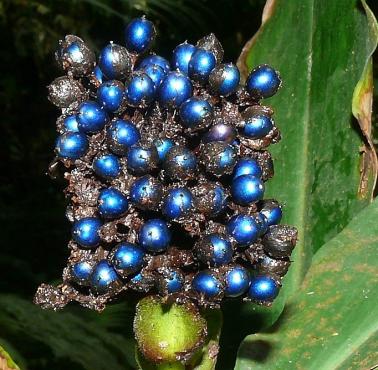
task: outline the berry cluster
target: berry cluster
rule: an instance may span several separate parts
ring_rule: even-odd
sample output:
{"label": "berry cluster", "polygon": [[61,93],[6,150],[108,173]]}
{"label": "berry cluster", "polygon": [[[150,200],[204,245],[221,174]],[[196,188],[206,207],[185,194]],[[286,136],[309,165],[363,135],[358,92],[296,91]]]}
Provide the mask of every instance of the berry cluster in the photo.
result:
{"label": "berry cluster", "polygon": [[200,39],[195,46],[185,42],[175,48],[170,61],[149,51],[156,34],[154,25],[144,17],[132,20],[125,30],[125,46],[110,43],[101,52],[97,62],[94,54],[80,37],[69,35],[62,41],[56,55],[57,62],[68,75],[55,79],[49,87],[49,100],[63,111],[57,122],[56,158],[50,166],[51,174],[63,163],[68,184],[65,192],[70,201],[66,215],[72,223],[72,239],[69,243],[70,255],[61,286],[40,285],[34,301],[44,307],[60,308],[72,300],[98,310],[104,309],[106,302],[125,289],[145,293],[152,291],[178,302],[193,301],[200,305],[217,306],[223,298],[243,297],[256,303],[269,305],[277,295],[282,279],[290,264],[289,257],[295,245],[297,233],[295,228],[279,224],[282,214],[281,206],[274,200],[263,200],[265,183],[273,174],[273,163],[266,146],[281,139],[270,108],[261,104],[261,99],[273,96],[282,84],[278,73],[267,65],[260,65],[251,72],[244,86],[240,84],[240,74],[236,64],[222,63],[223,48],[213,34]]}

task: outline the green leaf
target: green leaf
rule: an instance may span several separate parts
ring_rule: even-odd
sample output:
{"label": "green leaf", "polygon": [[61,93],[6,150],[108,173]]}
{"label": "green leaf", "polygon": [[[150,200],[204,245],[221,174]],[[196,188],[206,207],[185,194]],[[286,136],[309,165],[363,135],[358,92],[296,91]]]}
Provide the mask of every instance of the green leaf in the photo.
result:
{"label": "green leaf", "polygon": [[3,370],[20,370],[20,369],[17,365],[12,359],[8,353],[6,352],[4,348],[0,346],[0,369]]}
{"label": "green leaf", "polygon": [[370,369],[378,362],[378,355],[376,348],[378,337],[378,306],[376,300],[378,293],[378,261],[377,257],[378,235],[378,202],[377,200],[353,219],[351,223],[336,237],[324,245],[317,253],[300,292],[286,309],[282,317],[269,333],[257,334],[248,336],[240,347],[236,369],[240,370],[255,369],[304,369],[309,370],[314,369]]}

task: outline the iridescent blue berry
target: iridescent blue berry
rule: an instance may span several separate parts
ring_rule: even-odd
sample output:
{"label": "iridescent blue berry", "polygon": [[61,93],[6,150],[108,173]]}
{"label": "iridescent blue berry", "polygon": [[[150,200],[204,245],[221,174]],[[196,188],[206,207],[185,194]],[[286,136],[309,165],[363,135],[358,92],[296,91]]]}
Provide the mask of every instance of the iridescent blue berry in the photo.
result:
{"label": "iridescent blue berry", "polygon": [[218,123],[213,126],[209,128],[208,132],[203,136],[202,141],[205,143],[217,141],[220,141],[228,143],[232,143],[234,140],[236,136],[236,132],[235,128],[229,125],[222,123]]}
{"label": "iridescent blue berry", "polygon": [[210,51],[204,49],[198,48],[193,54],[189,62],[188,69],[188,73],[190,77],[194,80],[202,82],[206,82],[208,79],[211,72],[216,66],[216,58],[214,54]]}
{"label": "iridescent blue berry", "polygon": [[188,215],[192,209],[193,205],[193,196],[189,189],[182,187],[180,188],[174,188],[169,190],[163,201],[162,208],[162,214],[169,219],[178,219]]}
{"label": "iridescent blue berry", "polygon": [[127,155],[127,168],[133,173],[139,175],[147,174],[157,168],[158,162],[158,156],[156,147],[154,145],[144,144],[135,144],[128,150]]}
{"label": "iridescent blue berry", "polygon": [[95,86],[99,86],[101,84],[105,81],[105,77],[99,66],[96,66],[93,71],[91,77],[92,84],[93,82]]}
{"label": "iridescent blue berry", "polygon": [[233,250],[231,242],[227,236],[222,234],[216,233],[206,235],[196,242],[195,247],[195,252],[197,257],[202,263],[207,264],[211,266],[218,266],[227,264],[232,261],[233,254]]}
{"label": "iridescent blue berry", "polygon": [[252,300],[265,302],[269,302],[273,301],[278,294],[279,290],[278,286],[274,279],[268,276],[256,276],[251,279],[250,287],[249,288],[248,295]]}
{"label": "iridescent blue berry", "polygon": [[96,247],[100,243],[101,239],[99,233],[102,223],[100,219],[96,217],[85,217],[74,222],[72,229],[72,237],[74,241],[83,247],[89,248]]}
{"label": "iridescent blue berry", "polygon": [[282,209],[278,202],[277,202],[273,200],[265,200],[263,203],[260,213],[265,216],[266,220],[268,226],[276,225],[277,224],[281,221],[282,215]]}
{"label": "iridescent blue berry", "polygon": [[89,145],[88,139],[85,134],[73,132],[68,132],[59,136],[56,141],[55,146],[55,151],[56,155],[60,158],[64,158],[74,160],[79,158],[83,156],[87,152]]}
{"label": "iridescent blue berry", "polygon": [[166,222],[160,219],[150,219],[144,223],[139,232],[139,242],[142,247],[146,250],[150,252],[161,252],[167,249],[171,240],[171,234]]}
{"label": "iridescent blue berry", "polygon": [[63,123],[64,127],[67,132],[79,132],[78,127],[77,117],[74,113],[73,115],[70,115],[64,118]]}
{"label": "iridescent blue berry", "polygon": [[281,84],[281,80],[278,72],[271,67],[267,65],[261,65],[252,70],[246,81],[246,88],[248,92],[252,97],[263,98],[267,98],[272,96],[276,93],[279,88]]}
{"label": "iridescent blue berry", "polygon": [[102,294],[106,293],[114,287],[120,283],[119,278],[114,268],[110,265],[108,261],[104,260],[100,260],[94,268],[90,278],[91,286],[97,293]]}
{"label": "iridescent blue berry", "polygon": [[165,78],[162,82],[157,92],[157,96],[160,104],[164,107],[170,107],[177,108],[186,100],[192,95],[193,91],[192,83],[188,77],[183,74],[179,72],[169,72]]}
{"label": "iridescent blue berry", "polygon": [[118,80],[123,79],[129,75],[131,71],[132,65],[131,58],[126,48],[116,44],[110,43],[101,52],[99,58],[99,66],[104,75],[109,79],[116,79]]}
{"label": "iridescent blue berry", "polygon": [[247,245],[252,243],[256,241],[259,235],[260,230],[258,225],[253,217],[248,215],[240,214],[232,217],[229,221],[226,226],[227,233],[234,238],[237,243],[241,245]]}
{"label": "iridescent blue berry", "polygon": [[107,179],[112,179],[117,177],[121,172],[121,166],[118,157],[112,154],[104,154],[96,157],[93,162],[93,169],[96,174],[101,177]]}
{"label": "iridescent blue berry", "polygon": [[122,242],[116,246],[111,261],[116,270],[119,270],[123,277],[133,274],[140,271],[144,263],[144,259],[145,253],[143,249],[139,246],[135,244],[127,242]]}
{"label": "iridescent blue berry", "polygon": [[260,212],[258,212],[254,217],[259,229],[259,236],[263,235],[267,232],[269,225],[268,225],[266,217]]}
{"label": "iridescent blue berry", "polygon": [[166,72],[160,66],[156,65],[147,65],[142,71],[152,80],[154,84],[154,88],[155,92],[156,92],[161,83],[164,79],[166,75]]}
{"label": "iridescent blue berry", "polygon": [[128,209],[128,202],[127,197],[118,190],[114,188],[107,188],[102,190],[101,189],[98,199],[98,212],[103,218],[110,219],[116,218],[122,216]]}
{"label": "iridescent blue berry", "polygon": [[273,120],[269,116],[260,114],[254,114],[244,119],[242,130],[242,134],[246,137],[253,139],[258,139],[262,138],[268,134],[272,130],[273,126]]}
{"label": "iridescent blue berry", "polygon": [[233,175],[234,179],[242,175],[251,175],[260,178],[262,175],[262,170],[257,160],[253,158],[243,157],[238,160],[234,168]]}
{"label": "iridescent blue berry", "polygon": [[147,56],[139,63],[138,68],[139,69],[143,69],[151,65],[156,65],[162,68],[165,73],[168,73],[170,70],[170,65],[168,61],[164,58],[158,55],[153,54],[148,56]]}
{"label": "iridescent blue berry", "polygon": [[204,183],[200,184],[193,188],[193,192],[195,197],[194,201],[196,211],[205,215],[209,217],[214,217],[220,214],[225,208],[227,204],[227,198],[228,196],[225,190],[221,184],[212,182],[213,183]]}
{"label": "iridescent blue berry", "polygon": [[93,264],[87,261],[82,261],[80,262],[74,263],[71,268],[71,273],[72,279],[76,282],[80,284],[84,284],[87,283],[93,268]]}
{"label": "iridescent blue berry", "polygon": [[172,60],[171,61],[172,69],[181,71],[183,73],[187,75],[188,73],[188,68],[190,60],[192,56],[196,49],[197,48],[193,45],[186,42],[184,42],[176,47],[173,52]]}
{"label": "iridescent blue berry", "polygon": [[204,166],[206,171],[216,176],[221,176],[227,174],[231,174],[236,161],[237,155],[235,147],[224,142],[220,142],[210,142],[205,144],[201,150],[201,161]]}
{"label": "iridescent blue berry", "polygon": [[155,85],[151,78],[147,74],[142,71],[135,71],[130,77],[126,84],[125,93],[125,98],[128,105],[135,107],[145,107],[152,102],[155,94]]}
{"label": "iridescent blue berry", "polygon": [[112,80],[113,81],[108,81],[101,84],[97,91],[97,100],[101,106],[105,109],[110,112],[115,112],[120,108],[124,98],[124,85],[120,81]]}
{"label": "iridescent blue berry", "polygon": [[141,138],[140,133],[138,129],[131,121],[120,119],[116,119],[112,121],[112,122],[107,131],[107,138],[109,147],[112,152],[118,155],[125,155],[130,147],[138,142]]}
{"label": "iridescent blue berry", "polygon": [[130,51],[134,53],[140,53],[144,52],[149,49],[156,36],[156,31],[154,26],[152,22],[143,17],[134,19],[126,26],[125,31],[125,42],[126,48]]}
{"label": "iridescent blue berry", "polygon": [[130,188],[130,200],[137,208],[145,210],[152,210],[156,208],[159,204],[162,198],[163,192],[163,188],[161,184],[153,177],[149,175],[146,175],[135,180],[132,184]]}
{"label": "iridescent blue berry", "polygon": [[235,203],[246,206],[263,198],[265,188],[264,184],[261,179],[252,175],[242,175],[237,177],[232,180],[231,189],[231,194],[233,199]]}
{"label": "iridescent blue berry", "polygon": [[193,290],[207,298],[212,298],[220,294],[223,288],[221,283],[214,273],[209,270],[204,270],[206,271],[201,271],[197,273],[194,277],[192,281],[192,286]]}
{"label": "iridescent blue berry", "polygon": [[242,295],[248,290],[250,283],[250,277],[249,273],[247,269],[238,265],[236,265],[229,268],[225,275],[225,296],[234,298]]}
{"label": "iridescent blue berry", "polygon": [[175,145],[173,140],[165,137],[161,138],[159,138],[154,140],[153,142],[156,148],[158,153],[159,159],[161,162],[165,159],[170,149]]}
{"label": "iridescent blue berry", "polygon": [[239,86],[240,78],[240,74],[239,70],[236,65],[230,63],[217,66],[213,69],[209,77],[209,81],[210,91],[215,94],[222,96],[228,96],[235,92]]}
{"label": "iridescent blue berry", "polygon": [[180,121],[183,126],[188,129],[193,131],[205,128],[211,123],[213,112],[213,108],[211,104],[206,100],[195,97],[192,97],[185,101],[180,107],[179,113],[180,117]]}
{"label": "iridescent blue berry", "polygon": [[77,116],[78,126],[79,131],[85,133],[94,133],[99,131],[103,129],[108,120],[108,116],[106,112],[97,102],[91,101],[86,101],[79,105]]}
{"label": "iridescent blue berry", "polygon": [[162,270],[157,281],[157,288],[160,294],[165,296],[171,294],[179,292],[183,289],[185,280],[183,274],[179,270],[171,268],[167,268]]}
{"label": "iridescent blue berry", "polygon": [[194,178],[197,172],[197,159],[195,155],[192,151],[185,147],[180,145],[174,145],[169,151],[163,163],[164,174],[172,180],[185,180],[189,179]]}

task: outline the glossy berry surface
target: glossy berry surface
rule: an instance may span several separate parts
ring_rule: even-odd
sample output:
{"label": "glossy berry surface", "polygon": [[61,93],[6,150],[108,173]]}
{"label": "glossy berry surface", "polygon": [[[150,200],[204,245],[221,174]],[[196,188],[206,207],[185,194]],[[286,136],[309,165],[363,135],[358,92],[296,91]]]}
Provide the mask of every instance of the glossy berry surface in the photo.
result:
{"label": "glossy berry surface", "polygon": [[280,205],[276,201],[272,200],[268,200],[263,202],[263,204],[262,208],[260,212],[265,216],[266,220],[268,226],[271,226],[277,224],[281,221],[282,215],[282,209]]}
{"label": "glossy berry surface", "polygon": [[202,141],[205,143],[219,141],[227,143],[232,143],[234,140],[236,136],[236,131],[232,126],[222,123],[217,123],[217,124],[209,128],[209,129],[205,135],[203,135]]}
{"label": "glossy berry surface", "polygon": [[97,91],[97,99],[99,104],[106,110],[110,112],[114,112],[118,110],[122,103],[124,96],[124,87],[122,83],[118,81],[107,81],[100,85]]}
{"label": "glossy berry surface", "polygon": [[252,216],[246,215],[237,215],[232,217],[227,224],[226,227],[228,234],[233,237],[238,244],[244,245],[252,243],[256,241],[259,233],[259,228],[256,222]]}
{"label": "glossy berry surface", "polygon": [[249,286],[248,296],[252,299],[258,301],[266,301],[270,302],[278,295],[279,289],[277,284],[274,279],[268,276],[256,276],[251,279],[250,288]]}
{"label": "glossy berry surface", "polygon": [[240,176],[245,175],[251,175],[260,178],[262,175],[262,170],[257,160],[256,159],[244,157],[245,158],[240,158],[237,162],[234,168],[233,177],[235,179]]}
{"label": "glossy berry surface", "polygon": [[164,161],[169,151],[175,144],[173,140],[165,137],[161,138],[159,138],[154,140],[153,142],[157,150],[159,159],[162,163]]}
{"label": "glossy berry surface", "polygon": [[97,293],[102,294],[108,292],[109,288],[113,285],[118,282],[118,276],[114,268],[105,260],[100,260],[94,268],[90,278],[91,286]]}
{"label": "glossy berry surface", "polygon": [[74,115],[70,115],[64,118],[63,124],[66,131],[69,132],[78,132],[78,124],[76,115],[72,114]]}
{"label": "glossy berry surface", "polygon": [[222,285],[218,278],[210,271],[201,271],[195,275],[192,281],[192,286],[193,290],[199,294],[203,295],[208,298],[214,297],[222,292]]}
{"label": "glossy berry surface", "polygon": [[251,71],[247,79],[246,84],[246,88],[250,95],[254,97],[261,98],[267,98],[273,96],[277,91],[281,85],[281,81],[280,77],[277,72],[271,67],[267,65],[260,65]]}
{"label": "glossy berry surface", "polygon": [[156,34],[155,28],[152,22],[144,18],[136,18],[129,23],[126,27],[124,32],[126,48],[130,51],[136,53],[140,53],[144,52],[149,49],[151,45],[155,38]]}
{"label": "glossy berry surface", "polygon": [[257,139],[261,138],[265,136],[272,130],[273,126],[273,122],[271,118],[265,115],[255,115],[245,119],[244,126],[242,130],[243,135],[249,138],[253,139]]}
{"label": "glossy berry surface", "polygon": [[203,49],[197,49],[193,54],[189,62],[188,69],[188,73],[190,77],[196,81],[205,82],[207,81],[211,72],[216,66],[216,59],[214,54],[210,51]]}
{"label": "glossy berry surface", "polygon": [[162,68],[165,73],[168,73],[170,70],[170,64],[167,59],[164,58],[158,55],[156,55],[152,54],[152,55],[147,56],[139,63],[138,68],[139,69],[143,69],[147,67],[152,65],[156,65]]}
{"label": "glossy berry surface", "polygon": [[234,298],[242,295],[248,290],[250,283],[250,276],[247,269],[241,266],[233,266],[225,273],[225,290],[224,292],[226,297],[230,297]]}
{"label": "glossy berry surface", "polygon": [[188,71],[189,63],[193,54],[196,50],[195,46],[186,42],[179,45],[174,49],[171,62],[172,68],[174,70],[178,70],[183,73],[187,75]]}
{"label": "glossy berry surface", "polygon": [[161,83],[157,92],[157,97],[159,102],[161,106],[166,107],[170,107],[177,108],[186,100],[191,96],[193,92],[193,88],[190,79],[183,74],[179,72],[169,72]]}
{"label": "glossy berry surface", "polygon": [[197,169],[197,159],[195,155],[192,151],[185,147],[176,145],[171,148],[167,154],[163,163],[163,168],[167,176],[172,180],[181,180],[193,178],[195,176]]}
{"label": "glossy berry surface", "polygon": [[72,229],[72,236],[73,240],[81,246],[85,248],[89,248],[96,247],[100,243],[101,239],[99,233],[102,223],[100,219],[95,217],[85,217],[74,222]]}
{"label": "glossy berry surface", "polygon": [[103,74],[108,79],[124,79],[130,74],[131,70],[131,59],[127,49],[121,46],[116,44],[110,43],[100,52],[99,61],[99,67]]}
{"label": "glossy berry surface", "polygon": [[162,214],[169,219],[177,219],[188,215],[191,210],[193,206],[193,196],[191,192],[186,188],[174,188],[169,190],[163,201],[162,208]]}
{"label": "glossy berry surface", "polygon": [[155,85],[151,78],[147,74],[142,71],[137,71],[132,74],[130,78],[126,84],[125,93],[125,99],[130,106],[137,107],[143,107],[148,105],[153,100],[155,92]]}
{"label": "glossy berry surface", "polygon": [[142,247],[148,251],[153,252],[161,252],[167,249],[169,245],[171,238],[171,234],[166,222],[160,219],[150,219],[144,223],[140,230],[139,235],[139,242]]}
{"label": "glossy berry surface", "polygon": [[122,270],[122,276],[130,275],[140,271],[144,263],[145,252],[141,247],[135,244],[127,242],[122,242],[117,245],[113,253],[112,264],[116,270]]}
{"label": "glossy berry surface", "polygon": [[232,180],[231,190],[231,194],[233,199],[235,203],[242,205],[247,205],[251,203],[259,200],[263,198],[265,188],[264,183],[259,178],[252,175],[242,175],[237,177]]}
{"label": "glossy berry surface", "polygon": [[179,292],[183,290],[185,281],[184,282],[184,277],[182,273],[175,269],[170,268],[164,270],[161,274],[158,279],[157,284],[158,289],[161,294],[167,295]]}
{"label": "glossy berry surface", "polygon": [[240,74],[239,70],[236,65],[230,63],[226,64],[222,64],[218,66],[213,69],[209,76],[209,82],[210,90],[217,95],[226,96],[230,95],[236,91],[239,85],[240,79]]}
{"label": "glossy berry surface", "polygon": [[142,69],[143,72],[151,79],[154,84],[154,93],[156,92],[161,83],[164,79],[166,75],[166,73],[163,68],[157,65],[153,64],[151,64]]}
{"label": "glossy berry surface", "polygon": [[87,152],[89,144],[86,135],[79,133],[72,132],[68,132],[61,135],[57,138],[55,146],[55,151],[58,157],[73,160],[78,159],[84,155]]}
{"label": "glossy berry surface", "polygon": [[151,210],[155,209],[158,205],[162,198],[163,192],[163,188],[159,181],[150,175],[146,175],[135,180],[132,184],[130,188],[130,201],[138,208],[145,210]]}
{"label": "glossy berry surface", "polygon": [[119,175],[121,171],[121,167],[120,162],[118,157],[112,154],[104,154],[97,157],[93,160],[93,169],[96,174],[97,175],[105,179],[110,179],[115,178]]}
{"label": "glossy berry surface", "polygon": [[181,124],[186,128],[193,130],[197,130],[208,126],[211,121],[213,110],[211,104],[206,100],[201,99],[193,97],[185,101],[180,107],[179,113],[180,117]]}
{"label": "glossy berry surface", "polygon": [[79,106],[78,111],[77,117],[78,127],[79,131],[85,133],[94,133],[99,131],[103,129],[105,125],[108,120],[108,116],[106,112],[98,103],[91,101],[86,101]]}
{"label": "glossy berry surface", "polygon": [[156,148],[154,145],[142,145],[136,144],[129,148],[127,155],[127,167],[131,172],[135,174],[140,175],[146,174],[152,171],[157,166],[158,160],[158,156]]}
{"label": "glossy berry surface", "polygon": [[233,250],[231,242],[227,236],[225,235],[214,233],[203,237],[198,241],[195,248],[197,257],[202,263],[208,264],[211,266],[218,266],[227,264],[232,261],[233,254]]}
{"label": "glossy berry surface", "polygon": [[85,284],[83,283],[87,283],[93,268],[92,264],[87,261],[82,261],[72,265],[71,272],[72,277],[75,282]]}
{"label": "glossy berry surface", "polygon": [[125,155],[130,147],[138,142],[141,138],[140,133],[136,126],[131,121],[120,119],[114,119],[110,125],[107,131],[107,138],[109,145],[110,150],[116,154],[121,155]]}
{"label": "glossy berry surface", "polygon": [[120,217],[122,215],[127,211],[128,207],[128,201],[125,195],[118,190],[114,188],[108,188],[101,191],[98,198],[98,211],[100,215],[104,218],[109,219]]}

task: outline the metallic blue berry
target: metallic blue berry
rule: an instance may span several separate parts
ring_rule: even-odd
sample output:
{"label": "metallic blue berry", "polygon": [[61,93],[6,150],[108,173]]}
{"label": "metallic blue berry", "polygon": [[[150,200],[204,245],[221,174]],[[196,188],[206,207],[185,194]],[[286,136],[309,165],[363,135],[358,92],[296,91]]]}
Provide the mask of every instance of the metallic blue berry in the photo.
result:
{"label": "metallic blue berry", "polygon": [[233,237],[238,244],[245,245],[251,244],[257,240],[260,230],[258,225],[255,220],[252,216],[240,214],[241,215],[236,215],[231,218],[227,224],[226,227],[228,234]]}
{"label": "metallic blue berry", "polygon": [[170,179],[175,180],[185,180],[194,178],[197,172],[197,160],[195,155],[192,151],[185,147],[180,145],[174,145],[169,151],[163,163],[164,172]]}
{"label": "metallic blue berry", "polygon": [[164,107],[170,107],[177,108],[186,100],[192,95],[193,91],[192,83],[188,77],[183,74],[179,72],[169,72],[159,87],[157,92],[157,96],[160,104]]}
{"label": "metallic blue berry", "polygon": [[276,93],[279,88],[281,84],[281,80],[279,74],[274,69],[267,65],[261,65],[252,70],[246,81],[246,88],[248,92],[252,97],[261,98],[267,98],[272,96]]}
{"label": "metallic blue berry", "polygon": [[142,53],[149,49],[156,36],[156,31],[154,26],[152,22],[143,17],[134,19],[126,26],[125,31],[125,42],[126,48],[130,51],[134,53]]}
{"label": "metallic blue berry", "polygon": [[227,236],[222,234],[216,233],[206,235],[197,241],[194,248],[196,256],[202,263],[207,264],[211,266],[218,266],[227,264],[232,261],[233,254],[233,250],[231,242]]}
{"label": "metallic blue berry", "polygon": [[262,138],[268,134],[272,130],[273,126],[273,121],[269,116],[258,114],[252,115],[246,118],[243,123],[242,134],[247,137],[253,139],[258,139]]}
{"label": "metallic blue berry", "polygon": [[211,183],[205,182],[207,183],[202,183],[193,188],[193,193],[195,198],[194,203],[196,211],[205,215],[208,217],[213,217],[219,215],[225,208],[227,204],[227,194],[225,190],[221,184],[216,183],[212,182]]}
{"label": "metallic blue berry", "polygon": [[172,60],[171,61],[172,69],[181,71],[183,73],[187,75],[188,74],[188,70],[189,62],[192,56],[196,49],[197,48],[193,45],[186,42],[184,42],[176,47],[173,52]]}
{"label": "metallic blue berry", "polygon": [[93,169],[96,174],[101,177],[107,179],[111,179],[115,178],[120,174],[121,170],[121,166],[118,157],[112,154],[104,154],[96,157],[93,161]]}
{"label": "metallic blue berry", "polygon": [[216,176],[221,176],[227,174],[231,174],[236,161],[237,155],[235,147],[224,142],[220,142],[210,142],[204,145],[201,149],[201,162],[205,168],[207,172]]}
{"label": "metallic blue berry", "polygon": [[229,125],[227,125],[223,123],[218,123],[211,127],[210,127],[209,131],[203,136],[202,141],[205,143],[217,141],[220,141],[228,143],[232,143],[234,140],[236,136],[236,132],[235,128]]}
{"label": "metallic blue berry", "polygon": [[154,140],[153,142],[156,148],[158,153],[159,159],[162,162],[166,158],[167,154],[171,148],[175,145],[173,140],[165,137],[163,138],[159,138]]}
{"label": "metallic blue berry", "polygon": [[119,284],[120,284],[119,278],[114,268],[105,260],[100,260],[94,268],[90,278],[91,286],[97,293],[102,294],[106,293],[111,290]]}
{"label": "metallic blue berry", "polygon": [[107,138],[109,147],[112,152],[118,155],[125,155],[130,147],[138,142],[141,138],[140,133],[138,129],[131,121],[119,119],[112,120],[112,122],[107,131]]}
{"label": "metallic blue berry", "polygon": [[87,261],[82,261],[76,263],[72,265],[71,270],[71,276],[74,281],[80,284],[84,284],[87,283],[93,268],[93,264]]}
{"label": "metallic blue berry", "polygon": [[117,218],[123,215],[128,209],[128,201],[125,195],[118,190],[114,188],[108,188],[101,190],[98,199],[98,211],[100,215],[104,218],[109,219]]}
{"label": "metallic blue berry", "polygon": [[276,225],[277,224],[281,221],[282,215],[282,211],[281,207],[278,202],[277,202],[273,200],[265,200],[263,203],[260,213],[265,216],[266,220],[268,226]]}
{"label": "metallic blue berry", "polygon": [[166,72],[160,66],[156,65],[149,65],[142,69],[142,71],[153,81],[154,85],[154,89],[156,92],[158,88],[165,77],[166,76]]}
{"label": "metallic blue berry", "polygon": [[162,198],[163,192],[163,186],[153,176],[147,175],[142,177],[135,180],[132,184],[130,188],[130,200],[137,208],[145,210],[153,210],[157,208]]}
{"label": "metallic blue berry", "polygon": [[156,55],[152,54],[144,58],[139,64],[137,69],[143,69],[151,65],[156,65],[162,68],[165,73],[168,73],[170,70],[170,65],[168,61],[164,58],[158,55]]}
{"label": "metallic blue berry", "polygon": [[226,96],[230,95],[236,91],[239,85],[240,79],[240,73],[238,67],[231,63],[226,64],[222,64],[214,68],[209,77],[209,81],[210,91],[214,94],[222,96]]}
{"label": "metallic blue berry", "polygon": [[222,292],[222,285],[218,278],[209,270],[204,270],[206,271],[201,271],[197,273],[194,277],[192,281],[192,286],[193,290],[207,298],[212,298],[218,295]]}
{"label": "metallic blue berry", "polygon": [[108,81],[101,84],[97,91],[97,100],[102,107],[108,111],[113,112],[117,111],[120,108],[124,98],[124,86],[121,82],[116,80],[111,80],[113,81]]}
{"label": "metallic blue berry", "polygon": [[257,160],[253,158],[243,157],[245,158],[240,158],[237,162],[234,168],[233,177],[234,179],[242,175],[252,175],[259,178],[262,176],[262,170]]}
{"label": "metallic blue berry", "polygon": [[171,234],[166,222],[160,219],[150,219],[144,223],[139,232],[139,242],[141,246],[145,249],[150,252],[161,252],[167,249],[171,240]]}
{"label": "metallic blue berry", "polygon": [[180,117],[180,121],[183,126],[188,129],[194,131],[207,127],[211,122],[213,114],[213,108],[210,103],[206,100],[195,97],[192,97],[185,101],[180,107],[179,113]]}
{"label": "metallic blue berry", "polygon": [[250,283],[250,277],[249,273],[247,269],[238,265],[236,265],[229,268],[225,275],[225,297],[237,297],[244,294],[248,290]]}
{"label": "metallic blue berry", "polygon": [[251,279],[250,288],[249,286],[248,296],[252,299],[256,301],[269,302],[273,301],[278,294],[279,290],[277,283],[271,277],[267,276],[256,276]]}
{"label": "metallic blue berry", "polygon": [[259,236],[261,236],[265,234],[267,232],[269,225],[268,225],[266,217],[260,212],[258,212],[254,217],[257,224],[259,228]]}
{"label": "metallic blue berry", "polygon": [[160,294],[165,296],[171,294],[176,293],[182,290],[184,286],[185,279],[183,274],[179,270],[171,268],[164,268],[160,273],[157,280],[157,288]]}
{"label": "metallic blue berry", "polygon": [[208,79],[211,72],[216,66],[216,59],[214,54],[210,51],[204,49],[198,48],[193,54],[189,62],[188,69],[189,76],[194,80],[202,82],[206,82]]}
{"label": "metallic blue berry", "polygon": [[91,82],[94,83],[95,86],[99,86],[100,85],[105,81],[105,77],[99,66],[96,66],[93,71],[91,75]]}
{"label": "metallic blue berry", "polygon": [[80,104],[78,109],[77,118],[78,124],[78,128],[80,132],[88,133],[92,133],[97,132],[103,129],[108,120],[108,116],[105,110],[101,108],[101,107],[97,102],[91,101],[87,101]]}
{"label": "metallic blue berry", "polygon": [[74,241],[83,247],[89,248],[96,247],[100,243],[101,239],[99,233],[102,223],[100,219],[96,217],[85,217],[74,222],[72,229],[72,237]]}
{"label": "metallic blue berry", "polygon": [[133,274],[140,271],[143,265],[145,253],[143,249],[139,246],[135,244],[127,242],[122,242],[116,246],[111,261],[116,270],[120,270],[122,277]]}
{"label": "metallic blue berry", "polygon": [[110,43],[101,52],[99,58],[99,66],[104,75],[109,79],[116,79],[118,80],[126,78],[131,72],[132,67],[132,63],[131,58],[126,48],[116,44]]}
{"label": "metallic blue berry", "polygon": [[147,174],[157,168],[159,158],[158,157],[157,150],[154,145],[144,144],[135,144],[128,150],[127,157],[127,168],[133,173],[139,175]]}
{"label": "metallic blue berry", "polygon": [[193,196],[189,189],[182,187],[180,188],[174,188],[169,190],[163,201],[162,208],[162,212],[164,216],[170,219],[178,219],[185,216],[189,214],[192,209],[193,205]]}
{"label": "metallic blue berry", "polygon": [[261,179],[252,175],[242,175],[237,177],[232,180],[231,189],[231,194],[233,199],[235,203],[246,206],[263,198],[265,188],[264,184]]}
{"label": "metallic blue berry", "polygon": [[56,141],[55,148],[55,152],[57,156],[61,158],[72,159],[77,159],[83,156],[87,152],[89,144],[86,135],[81,133],[72,132],[68,132],[59,136]]}
{"label": "metallic blue berry", "polygon": [[142,71],[135,71],[130,77],[126,83],[125,94],[125,98],[128,105],[135,107],[145,107],[152,102],[155,94],[155,85],[151,78],[147,74]]}
{"label": "metallic blue berry", "polygon": [[76,114],[72,114],[74,115],[70,115],[64,118],[63,123],[64,127],[67,132],[78,132],[78,125],[77,118]]}

